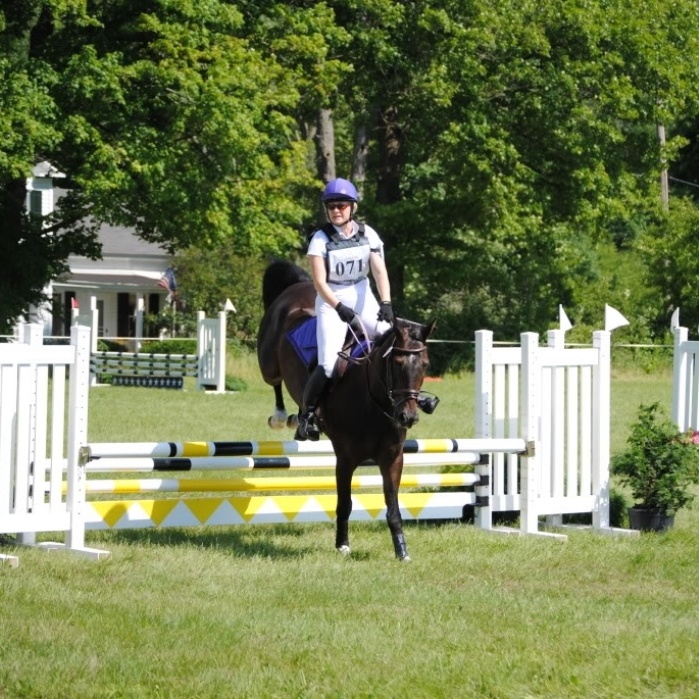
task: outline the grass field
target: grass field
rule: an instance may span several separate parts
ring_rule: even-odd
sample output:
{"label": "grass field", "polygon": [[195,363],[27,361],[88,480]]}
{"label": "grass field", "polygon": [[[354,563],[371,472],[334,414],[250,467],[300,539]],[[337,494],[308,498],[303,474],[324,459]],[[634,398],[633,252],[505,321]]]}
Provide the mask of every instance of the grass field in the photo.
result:
{"label": "grass field", "polygon": [[[565,543],[539,538],[502,537],[459,524],[406,524],[413,563],[403,566],[394,561],[389,535],[384,523],[352,523],[353,556],[342,559],[333,549],[333,525],[288,525],[88,533],[88,544],[111,550],[111,559],[97,563],[62,554],[23,549],[18,569],[0,568],[0,697],[38,698],[381,697],[593,698],[674,698],[699,696],[699,596],[697,592],[699,508],[680,511],[674,529],[665,535],[612,538],[574,530]],[[136,388],[105,388],[92,390],[89,430],[90,441],[139,441],[291,438],[291,432],[271,433],[265,422],[272,408],[272,391],[260,381],[250,357],[234,359],[230,371],[246,381],[248,390],[220,396]],[[410,435],[416,437],[465,437],[473,435],[473,378],[467,374],[426,385],[443,399],[435,415],[424,417]],[[613,451],[621,448],[640,401],[670,401],[671,379],[668,372],[651,376],[626,372],[613,378]]]}

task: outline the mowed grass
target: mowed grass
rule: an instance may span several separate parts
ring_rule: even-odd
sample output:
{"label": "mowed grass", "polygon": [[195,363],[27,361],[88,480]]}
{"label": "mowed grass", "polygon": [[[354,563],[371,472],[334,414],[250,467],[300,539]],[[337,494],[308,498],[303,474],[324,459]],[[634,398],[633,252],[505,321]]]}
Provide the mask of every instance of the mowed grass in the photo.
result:
{"label": "mowed grass", "polygon": [[[0,697],[285,697],[586,697],[697,697],[699,690],[698,508],[679,512],[672,532],[627,539],[571,530],[568,541],[489,534],[464,524],[406,524],[412,564],[396,563],[385,523],[351,523],[353,555],[344,559],[334,552],[332,524],[155,530],[88,533],[88,544],[112,551],[111,559],[97,563],[68,555],[9,547],[22,558],[19,569],[0,568]],[[238,357],[230,370],[247,381],[247,391],[223,396],[150,389],[110,388],[92,390],[89,435],[91,441],[163,441],[292,438],[291,431],[271,432],[265,422],[272,409],[272,392],[259,379],[250,357]],[[425,385],[443,399],[435,415],[423,417],[411,437],[463,437],[473,435],[473,378],[466,374]],[[654,376],[626,374],[613,376],[612,449],[621,449],[639,402],[670,401],[671,376],[668,371]]]}

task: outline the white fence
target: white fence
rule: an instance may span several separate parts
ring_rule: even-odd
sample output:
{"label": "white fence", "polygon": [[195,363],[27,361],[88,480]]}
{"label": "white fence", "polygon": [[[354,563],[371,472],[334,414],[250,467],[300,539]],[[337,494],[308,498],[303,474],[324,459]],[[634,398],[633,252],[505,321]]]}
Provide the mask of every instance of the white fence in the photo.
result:
{"label": "white fence", "polygon": [[[494,347],[491,331],[476,332],[476,435],[482,438],[522,437],[529,446],[529,455],[525,457],[515,454],[492,454],[489,508],[479,508],[479,526],[489,528],[493,512],[520,511],[520,529],[524,533],[538,533],[539,517],[575,513],[591,513],[594,529],[609,530],[610,331],[594,332],[592,348],[564,348],[564,331],[555,330],[548,333],[548,347],[539,347],[537,334],[522,333],[520,347]],[[558,516],[549,523],[561,523]]]}
{"label": "white fence", "polygon": [[[49,544],[53,547],[62,546],[97,558],[105,552],[84,547],[83,509],[85,498],[85,469],[79,465],[79,449],[87,440],[87,406],[89,375],[90,328],[75,326],[71,329],[71,344],[67,346],[43,346],[41,325],[25,325],[21,342],[0,344],[0,534],[16,534],[19,543],[32,544],[35,532],[65,532],[65,544]],[[0,555],[0,560],[16,565],[16,557]],[[68,467],[65,474],[63,466],[67,457]],[[70,405],[66,414],[66,401]],[[64,494],[64,478],[67,482]]]}
{"label": "white fence", "polygon": [[684,327],[673,327],[674,344],[673,369],[672,419],[681,431],[695,430],[699,429],[699,340],[688,340],[688,329]]}

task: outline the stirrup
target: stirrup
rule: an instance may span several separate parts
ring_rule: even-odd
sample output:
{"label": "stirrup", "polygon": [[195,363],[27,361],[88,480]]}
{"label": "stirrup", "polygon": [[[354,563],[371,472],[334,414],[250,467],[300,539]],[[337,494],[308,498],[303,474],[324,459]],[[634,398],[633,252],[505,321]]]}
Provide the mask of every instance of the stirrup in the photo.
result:
{"label": "stirrup", "polygon": [[319,441],[320,437],[320,432],[315,422],[315,417],[313,412],[308,413],[300,416],[294,438],[299,441]]}

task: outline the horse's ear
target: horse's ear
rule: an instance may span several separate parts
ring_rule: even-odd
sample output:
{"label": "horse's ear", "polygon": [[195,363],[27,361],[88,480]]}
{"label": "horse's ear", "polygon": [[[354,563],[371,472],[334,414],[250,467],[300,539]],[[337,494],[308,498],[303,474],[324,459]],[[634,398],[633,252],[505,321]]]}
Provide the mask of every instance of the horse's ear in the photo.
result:
{"label": "horse's ear", "polygon": [[427,324],[423,327],[425,328],[424,335],[425,340],[432,335],[433,332],[436,327],[436,319],[433,319]]}

